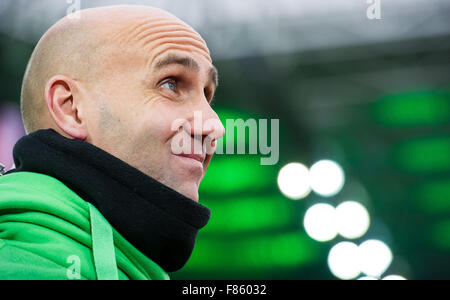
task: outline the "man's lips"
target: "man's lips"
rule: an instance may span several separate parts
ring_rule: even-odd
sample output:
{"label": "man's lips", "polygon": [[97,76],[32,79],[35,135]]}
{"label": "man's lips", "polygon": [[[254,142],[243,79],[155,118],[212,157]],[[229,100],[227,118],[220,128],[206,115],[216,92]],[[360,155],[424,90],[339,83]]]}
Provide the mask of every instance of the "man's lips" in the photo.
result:
{"label": "man's lips", "polygon": [[179,156],[192,159],[196,160],[203,164],[205,160],[206,155],[189,154],[180,154],[176,155]]}

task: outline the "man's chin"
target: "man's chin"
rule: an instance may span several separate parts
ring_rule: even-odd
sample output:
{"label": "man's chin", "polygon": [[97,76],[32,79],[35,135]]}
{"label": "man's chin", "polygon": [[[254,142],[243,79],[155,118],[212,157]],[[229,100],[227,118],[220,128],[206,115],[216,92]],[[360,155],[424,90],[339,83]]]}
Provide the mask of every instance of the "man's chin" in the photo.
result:
{"label": "man's chin", "polygon": [[179,191],[179,193],[183,194],[183,195],[192,200],[198,203],[199,201],[199,195],[198,191],[186,191],[188,192]]}
{"label": "man's chin", "polygon": [[187,182],[183,184],[176,184],[174,183],[166,184],[162,182],[164,184],[181,194],[190,199],[196,202],[200,201],[199,200],[198,185],[194,183],[187,183]]}

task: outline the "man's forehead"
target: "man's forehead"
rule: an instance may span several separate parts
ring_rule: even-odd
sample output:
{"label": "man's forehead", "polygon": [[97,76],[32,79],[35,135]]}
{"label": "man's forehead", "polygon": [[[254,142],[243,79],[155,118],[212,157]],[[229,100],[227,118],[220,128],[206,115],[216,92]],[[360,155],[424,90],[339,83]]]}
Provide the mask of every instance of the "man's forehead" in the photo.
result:
{"label": "man's forehead", "polygon": [[174,19],[160,19],[144,18],[123,26],[114,34],[110,38],[113,43],[121,46],[121,48],[134,49],[133,51],[137,51],[145,53],[149,64],[153,64],[157,60],[171,52],[177,51],[188,52],[198,54],[205,58],[209,63],[213,63],[206,43],[200,35],[192,28],[180,20]]}
{"label": "man's forehead", "polygon": [[168,65],[173,64],[182,65],[196,71],[207,72],[210,77],[217,83],[217,69],[213,66],[208,47],[203,39],[198,32],[178,18],[164,11],[160,14],[157,9],[156,13],[152,10],[148,14],[146,10],[141,12],[137,12],[133,10],[135,14],[123,15],[116,15],[116,19],[108,25],[102,20],[103,26],[98,26],[107,30],[99,30],[98,35],[100,40],[107,39],[112,51],[113,55],[122,62],[128,64],[133,61],[144,65],[147,74]]}
{"label": "man's forehead", "polygon": [[123,21],[119,28],[112,29],[117,32],[112,34],[112,40],[123,46],[136,46],[146,48],[146,50],[155,51],[154,56],[158,56],[169,49],[158,49],[170,44],[175,49],[190,48],[197,51],[210,60],[210,54],[206,43],[198,32],[184,22],[172,15],[157,18],[145,15],[138,18],[132,19],[127,19]]}

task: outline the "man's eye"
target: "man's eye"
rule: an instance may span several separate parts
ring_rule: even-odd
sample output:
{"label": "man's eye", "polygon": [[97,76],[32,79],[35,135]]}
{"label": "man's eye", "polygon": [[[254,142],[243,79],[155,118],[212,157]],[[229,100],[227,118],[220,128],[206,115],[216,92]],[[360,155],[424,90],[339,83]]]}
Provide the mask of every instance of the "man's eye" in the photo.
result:
{"label": "man's eye", "polygon": [[176,90],[176,83],[173,81],[169,81],[164,83],[159,87],[164,88],[166,88],[171,90],[175,92]]}

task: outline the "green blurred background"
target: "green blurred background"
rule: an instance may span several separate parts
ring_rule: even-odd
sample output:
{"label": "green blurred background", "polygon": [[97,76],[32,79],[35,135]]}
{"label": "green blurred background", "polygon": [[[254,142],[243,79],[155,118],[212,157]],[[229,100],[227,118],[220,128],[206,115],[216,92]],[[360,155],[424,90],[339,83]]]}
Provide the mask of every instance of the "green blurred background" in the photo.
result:
{"label": "green blurred background", "polygon": [[[280,156],[277,164],[264,166],[260,162],[261,154],[216,154],[200,189],[200,201],[212,210],[211,222],[200,232],[192,258],[181,271],[171,274],[171,279],[359,279],[369,273],[350,271],[345,277],[345,266],[355,262],[341,255],[340,272],[333,269],[330,250],[344,241],[358,245],[372,238],[384,242],[393,258],[379,262],[379,278],[394,274],[410,279],[450,279],[450,2],[443,0],[381,1],[381,20],[369,19],[366,13],[369,6],[365,1],[340,0],[336,1],[234,1],[168,1],[80,1],[81,8],[114,4],[149,4],[169,10],[197,29],[207,41],[220,74],[220,86],[217,92],[214,107],[224,123],[226,119],[280,119]],[[70,9],[73,1],[0,0],[0,161],[8,167],[12,164],[11,147],[23,133],[18,112],[22,76],[34,46],[43,32]],[[304,218],[308,209],[321,202],[335,207],[346,201],[355,201],[366,207],[371,224],[361,236],[350,239],[338,234],[333,238],[319,243],[305,231]],[[292,200],[281,192],[277,181],[281,168],[291,162],[298,162],[309,168],[319,160],[332,160],[341,167],[345,175],[344,186],[332,196],[322,196],[313,190],[302,199]],[[248,153],[248,137],[235,136],[236,142],[246,144]],[[374,261],[378,260],[377,253],[371,252]]]}

